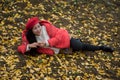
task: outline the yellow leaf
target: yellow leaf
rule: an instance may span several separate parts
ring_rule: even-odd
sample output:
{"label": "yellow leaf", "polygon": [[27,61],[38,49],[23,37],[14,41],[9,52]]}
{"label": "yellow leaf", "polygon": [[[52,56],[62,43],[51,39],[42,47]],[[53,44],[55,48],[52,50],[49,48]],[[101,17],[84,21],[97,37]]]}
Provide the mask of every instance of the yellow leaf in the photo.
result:
{"label": "yellow leaf", "polygon": [[76,80],[80,80],[80,76],[78,76],[74,79]]}
{"label": "yellow leaf", "polygon": [[4,46],[0,45],[0,52],[3,52],[1,53],[6,52],[7,52],[7,50]]}
{"label": "yellow leaf", "polygon": [[14,17],[16,18],[20,18],[20,16],[17,12],[17,15],[16,13]]}
{"label": "yellow leaf", "polygon": [[98,70],[99,74],[105,75],[103,74],[105,74],[104,70]]}
{"label": "yellow leaf", "polygon": [[30,73],[34,73],[35,71],[32,69],[30,69]]}
{"label": "yellow leaf", "polygon": [[4,21],[1,21],[1,22],[0,26],[4,25]]}
{"label": "yellow leaf", "polygon": [[35,71],[40,71],[40,68],[34,68]]}
{"label": "yellow leaf", "polygon": [[120,76],[120,68],[118,68],[117,72],[117,76]]}
{"label": "yellow leaf", "polygon": [[44,78],[44,80],[56,80],[52,78],[47,76],[47,77]]}

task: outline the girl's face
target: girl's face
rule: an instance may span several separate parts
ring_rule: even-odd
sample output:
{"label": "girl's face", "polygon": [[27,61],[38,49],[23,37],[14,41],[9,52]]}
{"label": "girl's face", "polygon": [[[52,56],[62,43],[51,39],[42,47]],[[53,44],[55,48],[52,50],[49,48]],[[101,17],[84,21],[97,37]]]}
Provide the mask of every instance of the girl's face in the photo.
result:
{"label": "girl's face", "polygon": [[33,34],[37,35],[35,36],[40,36],[41,28],[41,26],[38,22],[37,25],[36,23],[32,29]]}

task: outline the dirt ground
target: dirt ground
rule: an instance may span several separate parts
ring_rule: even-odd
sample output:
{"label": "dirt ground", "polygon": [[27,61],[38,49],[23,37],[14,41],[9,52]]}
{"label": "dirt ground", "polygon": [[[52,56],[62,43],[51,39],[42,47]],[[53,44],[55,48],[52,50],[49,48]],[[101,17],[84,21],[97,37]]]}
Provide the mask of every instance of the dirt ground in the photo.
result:
{"label": "dirt ground", "polygon": [[[1,0],[0,3],[0,80],[120,80],[120,0]],[[112,53],[105,52],[101,51],[97,51],[93,52],[87,51],[81,52],[83,51],[76,52],[71,54],[59,53],[61,54],[56,54],[53,56],[43,55],[45,54],[32,56],[28,55],[23,55],[17,52],[17,46],[20,45],[21,41],[21,34],[23,29],[25,29],[25,24],[28,19],[29,18],[34,16],[38,16],[40,20],[47,20],[54,24],[56,27],[61,28],[68,30],[68,31],[72,37],[79,38],[84,42],[96,45],[104,45],[112,47],[116,50]]]}

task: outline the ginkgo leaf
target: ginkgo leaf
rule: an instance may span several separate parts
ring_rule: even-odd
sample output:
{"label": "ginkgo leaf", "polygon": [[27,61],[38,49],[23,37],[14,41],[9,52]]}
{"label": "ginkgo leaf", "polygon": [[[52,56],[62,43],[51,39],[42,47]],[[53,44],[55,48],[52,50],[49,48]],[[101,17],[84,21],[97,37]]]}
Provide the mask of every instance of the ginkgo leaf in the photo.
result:
{"label": "ginkgo leaf", "polygon": [[[119,5],[120,1],[118,0],[63,0],[23,0],[1,0],[0,9],[1,10],[0,17],[0,72],[0,80],[55,80],[108,80],[119,80],[120,74],[120,67],[119,69],[120,63],[120,48],[119,50],[120,44],[120,23],[120,19],[119,21],[120,15],[120,9]],[[81,39],[83,43],[89,43],[93,45],[97,45],[101,46],[105,45],[115,49],[114,53],[105,52],[101,50],[93,51],[95,52],[89,51],[83,51],[81,50],[76,52],[70,53],[72,54],[62,52],[62,53],[51,56],[44,54],[39,54],[35,56],[33,56],[29,55],[29,51],[27,52],[28,56],[25,52],[25,55],[17,52],[17,45],[21,45],[21,39],[22,33],[25,28],[28,18],[34,17],[35,16],[39,17],[40,20],[45,20],[49,21],[58,28],[62,29],[66,29],[69,33],[70,37]]]}

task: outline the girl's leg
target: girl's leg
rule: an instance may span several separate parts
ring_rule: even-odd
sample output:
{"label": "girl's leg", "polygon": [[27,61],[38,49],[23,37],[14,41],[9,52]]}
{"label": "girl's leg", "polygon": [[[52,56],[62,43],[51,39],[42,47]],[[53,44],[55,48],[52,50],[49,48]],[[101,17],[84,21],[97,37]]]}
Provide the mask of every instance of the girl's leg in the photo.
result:
{"label": "girl's leg", "polygon": [[112,49],[108,47],[102,46],[98,46],[87,44],[82,42],[78,39],[71,38],[70,43],[70,45],[73,50],[73,51],[77,51],[81,50],[86,51],[91,51],[102,50],[108,52],[113,52],[113,49]]}

